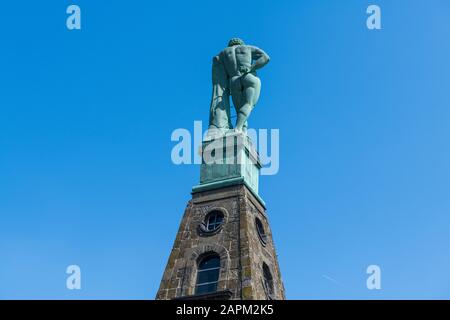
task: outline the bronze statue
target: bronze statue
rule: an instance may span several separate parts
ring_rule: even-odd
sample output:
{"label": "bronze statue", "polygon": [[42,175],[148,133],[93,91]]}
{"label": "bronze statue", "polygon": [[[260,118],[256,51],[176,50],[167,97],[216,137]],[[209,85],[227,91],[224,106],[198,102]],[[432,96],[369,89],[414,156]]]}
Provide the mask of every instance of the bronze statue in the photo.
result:
{"label": "bronze statue", "polygon": [[261,68],[269,62],[269,56],[262,50],[254,46],[244,44],[242,40],[237,38],[233,38],[228,42],[228,47],[213,58],[212,78],[213,84],[213,91],[210,109],[209,132],[218,132],[222,134],[233,128],[231,123],[230,114],[230,107],[229,96],[231,95],[234,106],[236,110],[237,116],[235,131],[240,132],[245,132],[247,128],[247,120],[251,112],[255,106],[259,98],[261,85],[260,79],[257,77],[256,70]]}

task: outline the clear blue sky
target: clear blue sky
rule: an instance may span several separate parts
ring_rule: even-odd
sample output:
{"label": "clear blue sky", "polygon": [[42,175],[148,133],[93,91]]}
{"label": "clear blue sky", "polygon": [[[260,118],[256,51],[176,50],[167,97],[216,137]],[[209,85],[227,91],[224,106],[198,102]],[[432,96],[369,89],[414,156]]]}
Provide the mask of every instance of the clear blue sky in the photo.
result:
{"label": "clear blue sky", "polygon": [[[172,129],[192,128],[194,120],[207,121],[211,86],[211,57],[224,48],[229,38],[237,36],[266,50],[273,60],[260,74],[263,84],[262,96],[250,121],[254,128],[280,128],[280,174],[262,177],[259,190],[267,205],[288,299],[319,298],[450,298],[450,2],[446,0],[418,1],[188,1],[73,1],[8,1],[1,4],[0,21],[0,298],[113,298],[154,299],[191,187],[199,181],[199,166],[174,166],[170,158]],[[82,9],[82,30],[69,32],[65,27],[66,7],[74,2]],[[82,291],[67,291],[65,268],[72,263],[82,268]],[[382,9],[382,31],[369,31],[366,27],[366,7],[377,3]],[[382,291],[366,290],[366,266],[376,264],[382,268]]]}

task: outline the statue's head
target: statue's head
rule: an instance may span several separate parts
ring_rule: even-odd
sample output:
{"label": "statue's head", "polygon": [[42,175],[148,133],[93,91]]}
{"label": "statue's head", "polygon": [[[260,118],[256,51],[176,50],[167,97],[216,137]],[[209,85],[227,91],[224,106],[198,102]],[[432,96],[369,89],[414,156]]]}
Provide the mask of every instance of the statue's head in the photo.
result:
{"label": "statue's head", "polygon": [[243,40],[239,38],[234,38],[230,39],[228,43],[228,47],[234,46],[237,45],[243,45],[245,44]]}

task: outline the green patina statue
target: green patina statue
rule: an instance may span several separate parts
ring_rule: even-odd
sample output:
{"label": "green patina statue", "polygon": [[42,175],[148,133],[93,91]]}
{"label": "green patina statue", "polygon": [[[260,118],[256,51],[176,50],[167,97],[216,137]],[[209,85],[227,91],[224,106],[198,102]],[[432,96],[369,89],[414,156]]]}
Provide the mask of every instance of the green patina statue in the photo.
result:
{"label": "green patina statue", "polygon": [[230,94],[237,114],[237,119],[235,129],[238,132],[245,132],[247,128],[247,120],[252,110],[255,106],[259,98],[261,85],[260,79],[257,77],[256,70],[266,65],[269,61],[269,56],[262,50],[254,46],[244,44],[243,40],[234,38],[229,41],[227,49],[226,48],[213,58],[212,76],[213,90],[210,109],[209,130],[213,135],[215,131],[222,134],[233,128],[231,123],[230,114]]}

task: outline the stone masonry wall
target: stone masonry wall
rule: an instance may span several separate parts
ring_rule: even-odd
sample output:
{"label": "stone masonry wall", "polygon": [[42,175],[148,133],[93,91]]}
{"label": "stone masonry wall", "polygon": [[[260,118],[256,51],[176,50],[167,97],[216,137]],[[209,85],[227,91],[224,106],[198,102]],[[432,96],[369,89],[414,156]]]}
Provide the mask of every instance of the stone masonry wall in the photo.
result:
{"label": "stone masonry wall", "polygon": [[[274,293],[270,298],[277,299],[284,299],[284,291],[268,221],[262,206],[244,185],[238,185],[217,190],[195,193],[187,206],[183,217],[157,294],[156,299],[171,299],[194,295],[199,257],[208,252],[215,252],[220,255],[221,265],[218,287],[218,291],[232,290],[232,299],[267,299],[268,295],[263,282],[262,265],[264,261],[269,267],[274,279]],[[205,235],[199,230],[199,226],[211,210],[220,210],[224,215],[224,223],[217,233]],[[267,234],[267,240],[264,246],[258,235],[254,221],[256,216],[262,221]]]}

